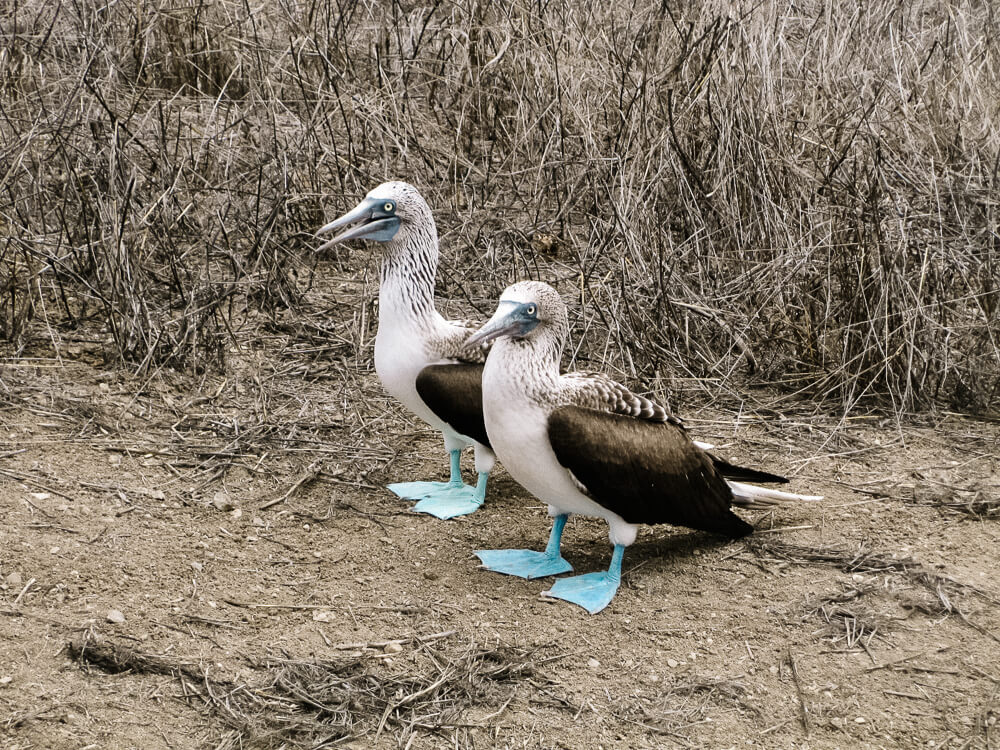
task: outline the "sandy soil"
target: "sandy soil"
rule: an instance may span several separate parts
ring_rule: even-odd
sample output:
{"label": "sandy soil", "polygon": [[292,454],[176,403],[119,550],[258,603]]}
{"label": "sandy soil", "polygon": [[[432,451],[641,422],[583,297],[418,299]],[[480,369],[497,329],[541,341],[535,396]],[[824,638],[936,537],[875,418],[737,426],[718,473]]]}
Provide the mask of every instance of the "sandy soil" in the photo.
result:
{"label": "sandy soil", "polygon": [[[626,556],[623,586],[611,606],[598,616],[539,596],[548,584],[503,577],[477,568],[472,549],[544,545],[549,523],[541,506],[498,469],[483,510],[451,523],[416,514],[382,487],[392,480],[444,477],[446,466],[438,438],[385,399],[372,375],[344,354],[357,343],[277,320],[259,348],[233,353],[227,376],[130,378],[101,367],[99,347],[82,341],[1,367],[0,417],[0,747],[7,749],[286,747],[545,747],[1000,748],[1000,584],[997,579],[998,426],[950,416],[901,428],[874,418],[843,422],[816,415],[813,407],[757,394],[712,410],[691,399],[681,409],[692,431],[733,459],[792,474],[795,489],[826,494],[823,503],[748,515],[760,532],[734,544],[678,528],[646,528]],[[580,572],[606,567],[610,551],[603,523],[573,518],[565,535],[564,554]],[[84,639],[145,654],[117,674],[67,647]],[[315,663],[296,703],[280,687],[281,669]],[[319,711],[321,681],[341,702],[339,711]]]}

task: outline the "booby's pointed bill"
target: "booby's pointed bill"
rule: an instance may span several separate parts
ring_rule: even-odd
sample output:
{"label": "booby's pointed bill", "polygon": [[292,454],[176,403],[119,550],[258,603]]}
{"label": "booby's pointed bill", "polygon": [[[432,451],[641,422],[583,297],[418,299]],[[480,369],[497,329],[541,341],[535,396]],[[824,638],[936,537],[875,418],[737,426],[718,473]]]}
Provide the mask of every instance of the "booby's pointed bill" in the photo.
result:
{"label": "booby's pointed bill", "polygon": [[346,214],[323,226],[316,234],[321,235],[343,227],[348,228],[320,246],[317,252],[352,239],[366,239],[382,242],[391,240],[399,229],[400,219],[395,215],[396,205],[394,200],[380,200],[373,197],[364,199],[359,205]]}
{"label": "booby's pointed bill", "polygon": [[466,346],[477,346],[485,344],[502,336],[511,336],[517,338],[524,336],[538,325],[538,306],[534,303],[520,303],[509,300],[501,300],[497,310],[490,320],[466,341]]}

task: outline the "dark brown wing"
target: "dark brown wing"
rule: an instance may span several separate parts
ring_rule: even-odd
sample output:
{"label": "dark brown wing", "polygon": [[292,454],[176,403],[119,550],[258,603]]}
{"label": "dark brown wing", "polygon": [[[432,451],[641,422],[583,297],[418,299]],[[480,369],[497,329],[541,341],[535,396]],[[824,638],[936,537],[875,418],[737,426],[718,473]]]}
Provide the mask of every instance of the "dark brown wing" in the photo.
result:
{"label": "dark brown wing", "polygon": [[[668,422],[678,426],[683,430],[683,422],[662,405],[650,399],[633,393],[626,387],[601,373],[579,372],[563,375],[563,384],[572,388],[573,400],[578,406],[656,423]],[[747,482],[770,483],[788,483],[788,478],[768,472],[734,465],[714,455],[709,454],[716,470],[726,478]]]}
{"label": "dark brown wing", "polygon": [[417,376],[416,387],[418,394],[427,406],[441,419],[459,434],[473,439],[490,448],[484,422],[482,406],[482,364],[455,363],[431,365],[423,368]]}
{"label": "dark brown wing", "polygon": [[655,524],[666,523],[737,537],[751,533],[753,528],[730,510],[732,496],[729,486],[715,469],[709,456],[694,446],[681,427],[668,421],[655,422],[573,406],[555,409],[548,419],[548,435],[554,452],[561,465],[568,469],[593,500],[631,523]]}

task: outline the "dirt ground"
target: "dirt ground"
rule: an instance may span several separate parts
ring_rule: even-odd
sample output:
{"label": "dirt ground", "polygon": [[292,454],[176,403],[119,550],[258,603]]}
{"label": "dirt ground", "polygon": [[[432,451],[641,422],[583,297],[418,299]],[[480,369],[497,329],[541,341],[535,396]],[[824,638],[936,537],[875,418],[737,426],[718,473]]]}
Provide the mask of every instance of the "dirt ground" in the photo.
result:
{"label": "dirt ground", "polygon": [[[297,321],[290,315],[270,320],[255,347],[231,352],[228,373],[201,378],[161,372],[139,379],[105,368],[93,341],[62,339],[59,346],[0,366],[0,740],[1,748],[451,747],[1000,748],[1000,584],[997,579],[1000,426],[948,414],[904,427],[875,417],[845,421],[817,415],[813,405],[762,393],[708,406],[691,390],[680,410],[695,437],[713,442],[729,458],[793,475],[793,490],[825,494],[824,502],[746,515],[759,529],[750,539],[729,543],[683,529],[646,527],[626,554],[624,582],[613,604],[598,616],[539,596],[548,583],[504,577],[477,568],[474,548],[542,547],[550,526],[543,507],[498,468],[481,511],[449,523],[413,513],[383,487],[388,481],[444,477],[447,464],[438,438],[384,397],[366,362],[370,360],[370,320],[352,328]],[[580,573],[606,567],[610,554],[605,524],[575,517],[564,536],[564,555]],[[118,666],[101,659],[101,648],[118,648]],[[358,315],[356,299],[342,314]]]}

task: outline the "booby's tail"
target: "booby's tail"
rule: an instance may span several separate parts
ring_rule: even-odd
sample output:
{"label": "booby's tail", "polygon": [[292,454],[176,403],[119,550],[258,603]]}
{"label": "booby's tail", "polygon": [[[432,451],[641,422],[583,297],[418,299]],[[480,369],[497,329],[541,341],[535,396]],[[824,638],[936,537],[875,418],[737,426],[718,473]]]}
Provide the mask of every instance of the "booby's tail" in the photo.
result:
{"label": "booby's tail", "polygon": [[735,480],[743,482],[749,482],[773,484],[781,484],[788,483],[788,479],[782,476],[768,472],[734,465],[710,453],[708,453],[716,471],[728,480]]}
{"label": "booby's tail", "polygon": [[777,505],[788,504],[805,501],[809,502],[822,500],[823,496],[789,493],[734,481],[728,481],[733,495],[734,503],[744,507],[761,508],[767,508]]}

